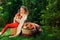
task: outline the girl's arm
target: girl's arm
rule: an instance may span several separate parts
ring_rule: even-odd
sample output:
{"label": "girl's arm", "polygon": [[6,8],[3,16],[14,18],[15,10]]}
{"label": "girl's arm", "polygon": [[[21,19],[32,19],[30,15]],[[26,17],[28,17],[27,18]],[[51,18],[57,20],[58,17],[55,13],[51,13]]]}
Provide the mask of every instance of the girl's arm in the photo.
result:
{"label": "girl's arm", "polygon": [[14,16],[13,23],[15,23],[15,18]]}
{"label": "girl's arm", "polygon": [[14,24],[16,20],[19,24],[20,18],[18,17],[19,15],[19,13],[17,13],[14,18],[13,22]]}
{"label": "girl's arm", "polygon": [[15,16],[13,22],[14,24],[16,20],[18,23],[20,22],[20,18],[17,17],[19,16]]}
{"label": "girl's arm", "polygon": [[19,18],[18,18],[15,19],[19,24],[21,19]]}
{"label": "girl's arm", "polygon": [[15,16],[13,20],[13,23],[15,23],[15,21],[17,18],[17,16]]}

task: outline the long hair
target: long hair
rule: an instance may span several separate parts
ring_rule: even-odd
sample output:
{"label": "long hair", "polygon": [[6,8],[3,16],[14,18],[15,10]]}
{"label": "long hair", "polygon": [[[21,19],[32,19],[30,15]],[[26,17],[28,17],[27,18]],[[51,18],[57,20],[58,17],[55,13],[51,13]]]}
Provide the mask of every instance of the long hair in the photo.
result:
{"label": "long hair", "polygon": [[27,8],[28,7],[22,6],[19,8],[23,8],[25,10],[25,14],[29,14],[29,12]]}
{"label": "long hair", "polygon": [[[25,12],[24,14],[28,15],[29,13],[29,12],[27,8],[28,7],[23,6],[19,7],[22,8],[26,11]],[[18,9],[18,11],[16,15],[19,15],[20,13],[20,9]]]}

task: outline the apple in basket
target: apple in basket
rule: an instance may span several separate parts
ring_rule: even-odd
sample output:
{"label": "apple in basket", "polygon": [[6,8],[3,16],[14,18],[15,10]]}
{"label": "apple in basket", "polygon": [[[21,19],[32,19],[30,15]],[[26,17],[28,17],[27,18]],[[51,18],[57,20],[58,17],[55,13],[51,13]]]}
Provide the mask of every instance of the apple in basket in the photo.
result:
{"label": "apple in basket", "polygon": [[22,29],[22,35],[27,36],[31,36],[32,34],[32,29],[34,29],[34,25],[30,23],[26,24],[28,23],[25,23]]}

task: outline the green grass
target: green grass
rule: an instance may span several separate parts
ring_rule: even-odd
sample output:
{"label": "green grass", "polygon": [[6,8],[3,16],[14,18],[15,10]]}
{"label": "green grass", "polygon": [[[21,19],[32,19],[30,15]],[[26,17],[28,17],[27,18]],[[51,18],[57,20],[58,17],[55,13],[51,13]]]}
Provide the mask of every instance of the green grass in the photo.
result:
{"label": "green grass", "polygon": [[[10,30],[8,29],[1,37],[0,35],[0,40],[60,40],[60,36],[56,35],[50,34],[44,29],[44,26],[43,29],[44,31],[40,34],[38,34],[34,36],[29,37],[20,35],[16,37],[10,38],[9,39]],[[2,29],[1,27],[0,30]]]}
{"label": "green grass", "polygon": [[[16,37],[10,38],[9,39],[10,30],[8,29],[4,34],[0,36],[0,40],[40,40],[40,37],[38,37],[38,35],[28,37],[29,36],[24,36],[20,35]],[[40,33],[39,35],[40,36]]]}

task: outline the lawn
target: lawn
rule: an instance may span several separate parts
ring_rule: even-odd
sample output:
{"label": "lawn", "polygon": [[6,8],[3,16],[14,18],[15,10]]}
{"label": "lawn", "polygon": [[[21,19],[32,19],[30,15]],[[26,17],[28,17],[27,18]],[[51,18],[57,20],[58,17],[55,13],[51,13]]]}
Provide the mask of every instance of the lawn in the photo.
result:
{"label": "lawn", "polygon": [[[9,39],[10,30],[8,29],[4,34],[0,36],[0,40],[60,40],[60,37],[58,37],[52,34],[48,34],[47,31],[44,30],[41,34],[38,34],[34,36],[29,37],[20,35],[16,37],[10,38]],[[2,29],[1,27],[0,30]]]}

